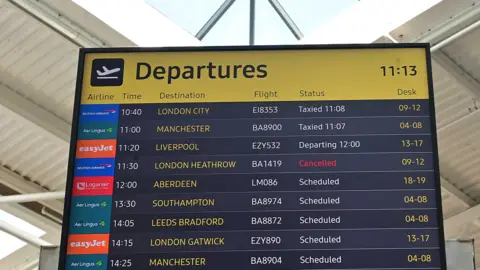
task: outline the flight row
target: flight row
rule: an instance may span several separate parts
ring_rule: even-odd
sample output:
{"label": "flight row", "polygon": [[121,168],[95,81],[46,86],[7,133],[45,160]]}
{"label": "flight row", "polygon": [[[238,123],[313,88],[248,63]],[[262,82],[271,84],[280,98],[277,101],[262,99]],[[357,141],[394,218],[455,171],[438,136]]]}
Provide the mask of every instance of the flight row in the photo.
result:
{"label": "flight row", "polygon": [[329,210],[325,211],[305,210],[281,211],[276,210],[223,212],[193,213],[164,213],[160,210],[153,214],[118,214],[112,213],[111,220],[111,233],[154,232],[160,232],[175,231],[179,232],[190,231],[271,230],[345,229],[350,230],[361,229],[428,228],[438,228],[437,209],[405,209],[376,210]]}
{"label": "flight row", "polygon": [[[191,194],[234,192],[289,191],[350,191],[357,190],[361,191],[376,190],[397,190],[436,189],[436,179],[433,171],[425,172],[399,171],[397,172],[366,172],[344,173],[292,173],[236,174],[187,175],[155,175],[143,177],[125,175],[112,177],[103,177],[100,183],[113,189],[115,194],[119,196],[126,195],[151,193],[162,194],[180,194],[184,193]],[[74,184],[80,183],[84,190],[94,186],[101,180],[93,177],[75,177]]]}
{"label": "flight row", "polygon": [[[117,127],[112,127],[117,134],[117,139],[191,138],[203,138],[207,137],[216,138],[263,137],[275,137],[311,136],[326,135],[330,136],[347,135],[357,135],[414,134],[431,134],[430,117],[391,117],[377,116],[379,117],[345,118],[301,118],[295,119],[291,118],[261,119],[217,119],[149,120],[139,119],[133,123],[125,123],[120,119]],[[80,133],[85,128],[80,124]]]}
{"label": "flight row", "polygon": [[366,249],[387,249],[396,248],[400,249],[417,248],[434,248],[439,246],[439,229],[408,229],[382,230],[372,229],[370,230],[309,230],[287,231],[252,231],[218,232],[212,231],[206,232],[158,233],[147,233],[113,234],[110,238],[110,252],[116,254],[120,253],[127,254],[133,251],[141,253],[208,251],[234,251],[257,250],[302,250],[306,249],[319,250]]}
{"label": "flight row", "polygon": [[119,116],[121,121],[132,122],[138,121],[138,119],[147,120],[169,119],[214,118],[256,118],[273,117],[277,118],[290,117],[354,117],[377,116],[429,116],[429,100],[423,99],[415,99],[411,100],[382,100],[342,101],[318,101],[296,102],[236,102],[214,103],[177,103],[155,104],[125,104],[119,105]]}
{"label": "flight row", "polygon": [[[118,141],[113,140],[103,141],[97,147],[108,146],[116,147],[116,158],[122,158],[132,156],[167,156],[198,155],[217,155],[274,154],[317,153],[370,153],[374,152],[381,153],[404,152],[429,152],[433,151],[431,136],[427,135],[380,135],[370,136],[366,135],[352,136],[331,136],[327,137],[321,136],[293,137],[265,138],[261,137],[257,138],[187,138],[181,139],[177,138],[163,139],[130,140],[122,139]],[[77,142],[78,153],[95,151],[94,141],[86,140],[81,140]]]}
{"label": "flight row", "polygon": [[239,211],[288,210],[346,210],[393,209],[429,209],[436,208],[436,190],[395,190],[391,191],[379,190],[369,191],[306,191],[274,192],[270,191],[242,193],[166,194],[151,193],[147,194],[134,194],[114,195],[112,205],[112,214],[154,214],[159,212],[166,213],[232,212]]}
{"label": "flight row", "polygon": [[207,155],[173,156],[134,156],[124,159],[104,158],[100,159],[77,158],[74,172],[74,176],[111,176],[122,177],[128,175],[138,177],[159,176],[167,174],[215,174],[244,173],[248,174],[257,173],[284,173],[293,172],[304,173],[327,172],[382,171],[411,171],[419,170],[426,171],[435,169],[434,158],[431,152],[424,153],[387,153],[321,154],[294,154],[264,155],[221,155],[211,156]]}
{"label": "flight row", "polygon": [[133,269],[186,269],[184,268],[217,270],[224,269],[236,270],[255,269],[289,269],[293,270],[308,269],[392,269],[400,270],[418,269],[440,269],[440,249],[377,249],[375,250],[329,250],[321,251],[317,250],[293,251],[261,251],[215,252],[169,253],[145,254],[109,254],[110,265],[108,269],[124,269],[129,266]]}

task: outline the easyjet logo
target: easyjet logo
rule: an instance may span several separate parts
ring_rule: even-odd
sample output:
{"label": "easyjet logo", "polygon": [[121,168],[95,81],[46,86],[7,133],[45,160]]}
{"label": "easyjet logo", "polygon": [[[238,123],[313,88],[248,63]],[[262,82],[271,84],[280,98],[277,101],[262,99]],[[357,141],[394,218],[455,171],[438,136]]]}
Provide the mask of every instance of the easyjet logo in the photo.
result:
{"label": "easyjet logo", "polygon": [[73,194],[74,196],[95,195],[112,195],[113,191],[113,177],[107,176],[95,176],[91,177],[74,177],[74,183]]}
{"label": "easyjet logo", "polygon": [[79,147],[79,151],[82,152],[100,152],[109,151],[113,151],[114,147],[113,145],[104,145],[102,144],[98,146],[83,147]]}
{"label": "easyjet logo", "polygon": [[108,254],[108,248],[109,234],[75,234],[73,235],[69,235],[68,239],[68,243],[67,254]]}
{"label": "easyjet logo", "polygon": [[116,151],[116,140],[78,140],[77,143],[77,158],[102,158],[115,157]]}
{"label": "easyjet logo", "polygon": [[95,240],[91,241],[83,241],[71,242],[70,245],[72,247],[79,247],[87,249],[91,247],[105,247],[107,246],[107,242],[105,240],[97,241],[99,240]]}

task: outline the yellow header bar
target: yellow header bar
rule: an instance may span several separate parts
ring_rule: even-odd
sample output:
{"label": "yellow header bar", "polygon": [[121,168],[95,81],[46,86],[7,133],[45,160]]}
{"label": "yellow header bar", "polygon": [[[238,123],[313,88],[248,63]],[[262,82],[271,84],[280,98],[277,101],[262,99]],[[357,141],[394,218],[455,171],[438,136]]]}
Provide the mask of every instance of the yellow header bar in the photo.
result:
{"label": "yellow header bar", "polygon": [[383,49],[374,48],[368,49],[285,50],[248,51],[150,52],[104,53],[86,53],[85,60],[81,104],[169,103],[218,102],[300,101],[343,100],[422,99],[429,99],[426,53],[425,48],[401,48]]}

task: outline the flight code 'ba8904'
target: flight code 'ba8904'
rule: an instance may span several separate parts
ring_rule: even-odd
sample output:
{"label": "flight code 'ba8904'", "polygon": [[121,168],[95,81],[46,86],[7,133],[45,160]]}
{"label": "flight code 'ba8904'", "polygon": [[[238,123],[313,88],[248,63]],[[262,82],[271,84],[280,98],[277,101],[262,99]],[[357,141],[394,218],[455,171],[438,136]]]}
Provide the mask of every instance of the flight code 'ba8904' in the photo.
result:
{"label": "flight code 'ba8904'", "polygon": [[282,264],[282,258],[281,256],[277,257],[271,256],[267,256],[269,257],[251,257],[251,264],[254,265],[277,265]]}

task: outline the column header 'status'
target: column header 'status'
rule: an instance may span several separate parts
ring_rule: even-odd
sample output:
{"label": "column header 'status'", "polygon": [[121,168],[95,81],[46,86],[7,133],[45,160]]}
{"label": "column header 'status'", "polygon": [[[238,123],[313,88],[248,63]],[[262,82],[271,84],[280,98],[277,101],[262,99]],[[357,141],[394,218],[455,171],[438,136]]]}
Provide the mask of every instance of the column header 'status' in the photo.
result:
{"label": "column header 'status'", "polygon": [[[85,58],[81,104],[173,103],[287,101],[358,100],[425,99],[429,99],[426,48],[377,48],[367,49],[352,49],[237,51],[160,52],[92,53],[86,53]],[[123,59],[124,67],[122,84],[118,86],[91,86],[92,75],[96,76],[97,64],[92,74],[92,64],[95,59]]]}

